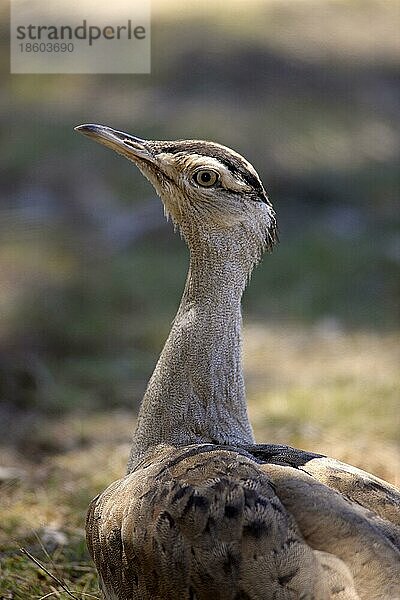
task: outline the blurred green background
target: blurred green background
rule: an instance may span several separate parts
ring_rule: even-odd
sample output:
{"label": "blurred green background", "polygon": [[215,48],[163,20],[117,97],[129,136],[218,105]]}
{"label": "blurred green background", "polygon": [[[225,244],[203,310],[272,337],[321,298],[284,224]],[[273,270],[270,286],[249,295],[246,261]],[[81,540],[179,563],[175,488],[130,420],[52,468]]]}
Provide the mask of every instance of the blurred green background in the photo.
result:
{"label": "blurred green background", "polygon": [[333,327],[387,329],[396,327],[400,236],[398,228],[399,152],[398,2],[356,2],[261,2],[205,3],[153,2],[152,73],[148,76],[72,76],[8,75],[7,52],[3,46],[3,78],[1,90],[1,145],[3,164],[0,192],[0,345],[1,398],[19,407],[33,406],[57,411],[74,406],[128,405],[138,401],[176,307],[185,275],[187,256],[185,246],[163,219],[161,206],[149,184],[127,162],[75,135],[73,125],[97,121],[141,136],[157,139],[192,138],[213,139],[241,151],[258,169],[277,212],[282,243],[255,273],[246,296],[245,315],[269,321],[310,323],[323,320]]}
{"label": "blurred green background", "polygon": [[[188,259],[185,245],[163,218],[162,206],[150,186],[130,163],[72,132],[75,125],[88,122],[101,123],[144,137],[156,139],[198,138],[215,140],[242,152],[259,171],[278,215],[281,244],[256,270],[244,299],[245,335],[245,361],[252,415],[258,437],[335,453],[338,458],[353,459],[396,481],[398,464],[385,468],[398,451],[398,378],[396,374],[400,249],[399,212],[399,2],[380,0],[276,0],[209,2],[153,0],[152,23],[152,75],[8,75],[8,8],[1,6],[1,152],[3,164],[0,191],[0,432],[6,463],[24,468],[79,449],[83,453],[100,439],[126,445],[102,484],[122,473],[134,414],[174,315],[185,278]],[[85,485],[75,510],[80,513],[100,482]],[[381,462],[370,457],[363,463],[372,439],[381,450]],[[348,439],[342,453],[337,439]],[[65,476],[66,463],[56,463]],[[12,531],[20,522],[14,513]]]}

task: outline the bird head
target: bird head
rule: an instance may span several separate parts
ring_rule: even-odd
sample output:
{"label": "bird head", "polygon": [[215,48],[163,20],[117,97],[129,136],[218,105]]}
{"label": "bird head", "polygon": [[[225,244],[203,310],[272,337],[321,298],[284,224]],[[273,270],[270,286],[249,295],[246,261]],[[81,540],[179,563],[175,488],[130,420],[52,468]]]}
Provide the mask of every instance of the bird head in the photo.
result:
{"label": "bird head", "polygon": [[163,202],[165,211],[180,229],[190,248],[204,244],[211,246],[217,244],[226,250],[234,240],[248,249],[250,244],[254,252],[254,263],[258,260],[264,250],[271,250],[277,239],[275,214],[259,177],[253,166],[238,153],[222,145],[213,142],[194,140],[161,141],[145,140],[102,125],[87,124],[76,127],[77,131],[108,147],[132,161],[152,184]]}

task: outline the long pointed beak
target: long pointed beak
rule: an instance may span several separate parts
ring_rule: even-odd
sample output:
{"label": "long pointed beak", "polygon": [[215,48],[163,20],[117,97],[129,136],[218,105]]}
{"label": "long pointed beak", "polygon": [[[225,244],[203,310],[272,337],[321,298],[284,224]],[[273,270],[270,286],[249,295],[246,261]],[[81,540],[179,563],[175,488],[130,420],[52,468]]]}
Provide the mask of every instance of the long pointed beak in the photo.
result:
{"label": "long pointed beak", "polygon": [[156,164],[156,160],[148,148],[148,142],[144,140],[121,131],[115,130],[107,126],[95,124],[85,124],[75,127],[75,131],[81,133],[108,147],[132,161],[135,162],[142,160]]}

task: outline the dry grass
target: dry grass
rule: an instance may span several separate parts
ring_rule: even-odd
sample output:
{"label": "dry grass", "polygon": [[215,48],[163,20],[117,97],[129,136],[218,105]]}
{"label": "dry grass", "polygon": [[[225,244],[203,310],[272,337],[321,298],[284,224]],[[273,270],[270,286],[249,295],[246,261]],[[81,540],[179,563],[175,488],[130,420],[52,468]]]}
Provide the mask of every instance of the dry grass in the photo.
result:
{"label": "dry grass", "polygon": [[[315,329],[266,327],[254,324],[246,328],[244,348],[250,411],[258,440],[285,443],[316,451],[324,452],[370,471],[396,484],[400,476],[397,433],[399,424],[396,404],[398,397],[398,341],[393,334],[361,333],[348,334],[337,329],[333,324],[326,323]],[[2,453],[4,464],[22,470],[24,476],[1,485],[2,513],[0,539],[2,562],[0,577],[0,598],[9,599],[43,598],[46,594],[55,598],[68,598],[68,594],[31,561],[20,553],[19,547],[24,546],[72,590],[76,597],[82,599],[98,595],[96,578],[85,550],[84,535],[84,515],[89,500],[109,483],[123,474],[129,449],[129,441],[133,425],[133,415],[119,411],[86,417],[75,414],[59,420],[41,419],[40,442],[35,453],[30,454],[8,446]],[[33,428],[32,437],[38,436]]]}
{"label": "dry grass", "polygon": [[333,323],[326,322],[312,329],[287,329],[283,332],[278,328],[265,329],[254,325],[246,329],[245,346],[245,363],[247,374],[250,411],[257,439],[286,443],[323,453],[353,464],[396,484],[400,485],[399,427],[400,423],[398,405],[400,383],[398,371],[399,357],[399,340],[396,334],[358,333],[344,333]]}

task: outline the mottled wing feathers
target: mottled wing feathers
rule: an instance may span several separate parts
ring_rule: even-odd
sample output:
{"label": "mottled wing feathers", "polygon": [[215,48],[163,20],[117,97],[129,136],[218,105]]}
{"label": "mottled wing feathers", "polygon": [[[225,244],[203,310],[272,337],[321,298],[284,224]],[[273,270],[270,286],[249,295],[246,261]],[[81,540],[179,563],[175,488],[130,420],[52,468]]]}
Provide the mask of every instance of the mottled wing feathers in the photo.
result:
{"label": "mottled wing feathers", "polygon": [[179,449],[160,446],[147,456],[133,473],[113,484],[90,504],[87,523],[87,535],[89,547],[99,573],[105,598],[125,600],[176,599],[216,600],[321,599],[352,600],[360,598],[393,600],[400,596],[399,577],[400,554],[390,537],[393,533],[392,524],[303,472],[311,462],[325,458],[287,448],[270,452],[269,462],[265,462],[266,453],[254,457],[245,449],[229,450],[205,444]]}
{"label": "mottled wing feathers", "polygon": [[[371,510],[379,516],[400,527],[400,497],[399,492],[395,487],[380,479],[355,467],[330,458],[324,457],[320,459],[312,459],[300,468],[322,483],[338,491],[346,498]],[[399,533],[397,544],[400,548],[400,530],[396,529]]]}
{"label": "mottled wing feathers", "polygon": [[389,599],[400,598],[400,551],[392,539],[399,534],[394,525],[357,503],[349,501],[346,497],[316,480],[301,470],[269,464],[264,467],[273,482],[278,495],[284,505],[295,517],[297,525],[310,546],[329,553],[342,560],[350,570],[358,593],[363,598]]}

